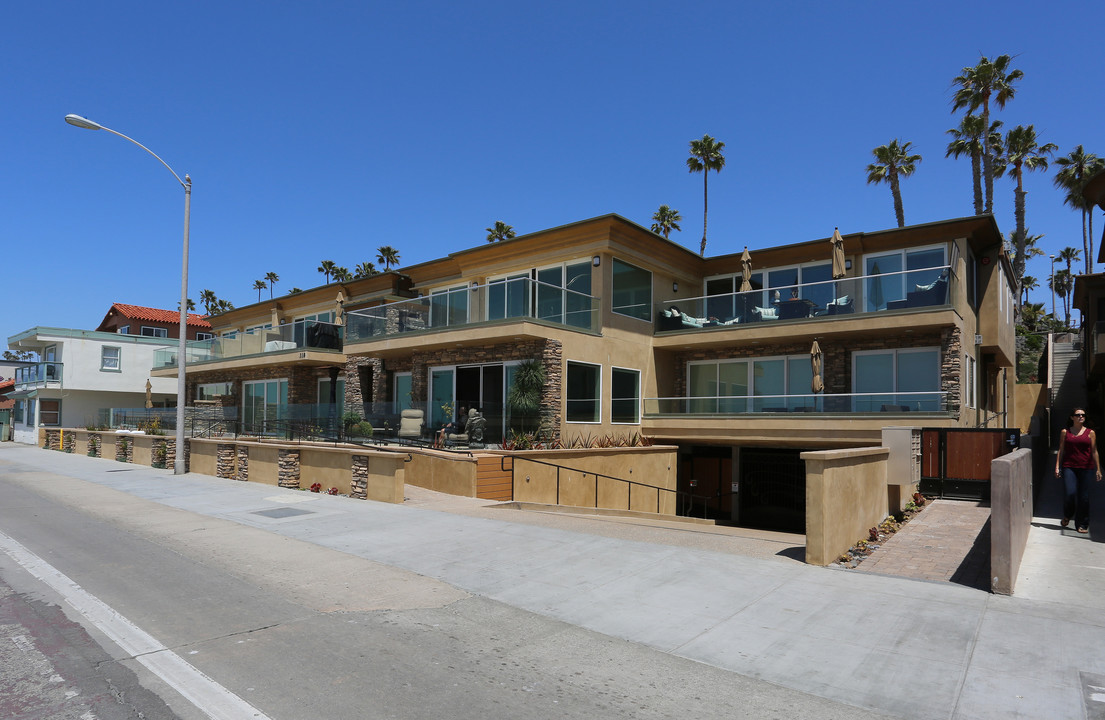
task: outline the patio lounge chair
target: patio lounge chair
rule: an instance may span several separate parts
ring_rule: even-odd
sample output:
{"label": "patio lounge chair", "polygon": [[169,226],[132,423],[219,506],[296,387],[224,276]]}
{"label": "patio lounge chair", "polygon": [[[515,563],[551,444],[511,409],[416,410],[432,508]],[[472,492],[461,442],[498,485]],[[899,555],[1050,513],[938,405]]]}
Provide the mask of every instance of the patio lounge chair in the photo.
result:
{"label": "patio lounge chair", "polygon": [[450,444],[462,444],[481,443],[483,440],[483,434],[486,421],[476,408],[470,408],[463,432],[446,434],[445,441]]}
{"label": "patio lounge chair", "polygon": [[398,438],[404,440],[418,440],[422,437],[424,426],[424,412],[420,409],[405,409],[401,412],[399,429],[397,433]]}

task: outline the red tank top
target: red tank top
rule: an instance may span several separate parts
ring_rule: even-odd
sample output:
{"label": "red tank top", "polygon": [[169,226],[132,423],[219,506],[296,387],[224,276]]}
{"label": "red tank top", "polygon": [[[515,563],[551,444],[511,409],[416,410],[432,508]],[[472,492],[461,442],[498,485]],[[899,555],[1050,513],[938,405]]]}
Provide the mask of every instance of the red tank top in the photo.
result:
{"label": "red tank top", "polygon": [[1093,460],[1092,445],[1090,435],[1091,431],[1085,427],[1080,435],[1074,435],[1071,431],[1067,432],[1065,440],[1062,466],[1080,469],[1094,469],[1095,465]]}

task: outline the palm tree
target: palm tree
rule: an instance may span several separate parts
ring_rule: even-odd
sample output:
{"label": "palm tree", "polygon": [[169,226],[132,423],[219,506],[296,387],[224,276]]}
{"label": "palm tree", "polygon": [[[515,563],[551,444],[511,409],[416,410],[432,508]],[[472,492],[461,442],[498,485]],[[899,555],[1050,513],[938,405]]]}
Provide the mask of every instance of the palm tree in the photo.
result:
{"label": "palm tree", "polygon": [[267,288],[268,286],[265,280],[256,280],[252,288],[258,290],[258,302],[262,301],[261,300],[261,291]]}
{"label": "palm tree", "polygon": [[380,273],[379,272],[374,264],[370,261],[366,261],[361,263],[355,268],[354,279],[360,279],[370,277]]}
{"label": "palm tree", "polygon": [[[1081,191],[1087,179],[1105,167],[1105,160],[1084,151],[1083,145],[1080,144],[1066,156],[1057,158],[1055,161],[1061,168],[1053,179],[1054,185],[1058,188],[1068,190],[1064,203],[1081,212],[1082,224],[1083,248],[1085,252],[1085,274],[1093,273],[1093,247],[1092,224],[1093,205],[1086,202]],[[1087,218],[1090,223],[1087,228]]]}
{"label": "palm tree", "polygon": [[907,177],[915,171],[916,164],[922,160],[921,155],[910,155],[911,142],[902,142],[894,138],[888,145],[876,147],[871,151],[877,162],[867,165],[867,184],[887,182],[891,189],[898,226],[900,228],[905,226],[904,215],[899,184],[899,177]]}
{"label": "palm tree", "polygon": [[1026,193],[1023,189],[1023,172],[1040,169],[1045,171],[1048,166],[1047,156],[1056,150],[1057,146],[1051,143],[1039,145],[1033,125],[1023,126],[1019,125],[1008,132],[1005,143],[1006,161],[1011,168],[1010,173],[1016,183],[1015,196],[1015,209],[1016,229],[1014,265],[1014,274],[1018,284],[1018,299],[1020,280],[1024,273],[1026,256],[1025,200]]}
{"label": "palm tree", "polygon": [[236,309],[232,302],[223,299],[219,299],[214,307],[214,312],[211,314],[220,314]]}
{"label": "palm tree", "polygon": [[653,224],[650,229],[655,233],[661,234],[668,240],[671,230],[682,231],[678,223],[682,220],[681,216],[678,210],[674,210],[665,204],[660,206],[656,213],[652,216]]}
{"label": "palm tree", "polygon": [[297,287],[294,287],[288,291],[288,295],[293,295],[298,294],[303,292],[303,290]]}
{"label": "palm tree", "polygon": [[200,301],[204,306],[207,315],[213,315],[213,309],[216,305],[218,301],[217,297],[214,292],[208,289],[203,289],[200,294]]}
{"label": "palm tree", "polygon": [[485,228],[488,233],[487,238],[488,243],[516,238],[516,234],[512,226],[500,221],[496,221],[493,227]]}
{"label": "palm tree", "polygon": [[325,280],[325,284],[329,284],[331,276],[336,265],[333,260],[322,260],[317,270],[319,272],[324,274]]}
{"label": "palm tree", "polygon": [[[982,175],[981,168],[983,149],[983,136],[984,124],[980,117],[968,113],[963,118],[958,128],[952,128],[945,132],[953,138],[946,148],[946,157],[953,157],[957,159],[963,155],[969,156],[972,164],[973,198],[975,216],[982,214],[984,205],[982,187]],[[1000,121],[993,121],[988,136],[991,143],[996,142],[999,149],[1001,144]]]}
{"label": "palm tree", "polygon": [[[960,75],[953,79],[953,86],[958,86],[953,98],[953,112],[965,107],[970,114],[982,107],[982,127],[990,127],[990,102],[992,98],[999,109],[1004,108],[1005,104],[1015,96],[1014,83],[1023,78],[1023,71],[1008,68],[1012,58],[1007,55],[1002,55],[992,60],[983,56],[975,67],[964,67]],[[995,176],[993,166],[993,152],[989,145],[983,145],[983,175],[985,186],[985,213],[993,213],[993,180]]]}
{"label": "palm tree", "polygon": [[[187,311],[192,311],[196,308],[195,303],[191,298],[187,298]],[[180,308],[180,301],[177,302],[178,312]]]}
{"label": "palm tree", "polygon": [[400,259],[399,251],[390,246],[383,246],[378,248],[376,261],[383,264],[386,272],[389,271],[392,265],[398,266]]}
{"label": "palm tree", "polygon": [[1026,303],[1022,308],[1022,313],[1021,318],[1023,327],[1030,333],[1034,333],[1038,331],[1040,325],[1046,316],[1045,308],[1043,303]]}
{"label": "palm tree", "polygon": [[279,277],[276,272],[271,271],[265,274],[265,280],[267,281],[270,292],[270,300],[273,296],[273,287],[275,282],[279,281]]}
{"label": "palm tree", "polygon": [[343,267],[335,267],[331,273],[336,282],[347,282],[353,279],[353,276],[347,268]]}
{"label": "palm tree", "polygon": [[1070,315],[1069,296],[1073,288],[1073,278],[1068,270],[1060,269],[1055,272],[1050,284],[1053,291],[1062,299],[1065,318],[1065,327],[1070,328]]}
{"label": "palm tree", "polygon": [[1028,304],[1028,294],[1030,290],[1036,289],[1039,287],[1038,280],[1033,276],[1026,275],[1022,278],[1021,289],[1024,295],[1024,298],[1022,304],[1022,308]]}
{"label": "palm tree", "polygon": [[1068,246],[1056,254],[1056,261],[1065,262],[1067,274],[1073,279],[1074,275],[1072,268],[1072,263],[1077,262],[1080,258],[1080,250]]}
{"label": "palm tree", "polygon": [[704,135],[702,139],[690,141],[690,156],[686,161],[689,172],[704,172],[704,232],[700,247],[700,255],[704,256],[707,240],[708,183],[708,175],[711,170],[719,173],[725,164],[725,158],[723,154],[725,143],[716,140],[708,135]]}
{"label": "palm tree", "polygon": [[[1047,253],[1038,247],[1038,241],[1045,237],[1045,234],[1040,234],[1034,235],[1026,228],[1024,259],[1027,267],[1027,261],[1035,257],[1043,256]],[[1015,230],[1011,230],[1005,235],[1003,241],[1006,251],[1011,260],[1015,262],[1017,257],[1016,240],[1017,235]]]}
{"label": "palm tree", "polygon": [[517,366],[511,386],[507,395],[506,402],[509,413],[509,423],[512,429],[516,422],[524,432],[532,428],[536,431],[540,431],[539,413],[546,379],[545,365],[540,361],[535,359],[528,359]]}

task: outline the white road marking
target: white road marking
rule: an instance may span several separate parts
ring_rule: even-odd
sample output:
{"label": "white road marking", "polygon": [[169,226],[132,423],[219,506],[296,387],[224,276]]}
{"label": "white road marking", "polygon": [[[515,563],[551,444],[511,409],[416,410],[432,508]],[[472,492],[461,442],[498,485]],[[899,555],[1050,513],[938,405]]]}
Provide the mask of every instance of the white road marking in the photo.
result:
{"label": "white road marking", "polygon": [[0,548],[32,575],[62,595],[65,601],[126,652],[176,690],[191,703],[213,720],[239,720],[246,718],[269,720],[265,714],[190,664],[62,573],[9,536],[0,531]]}

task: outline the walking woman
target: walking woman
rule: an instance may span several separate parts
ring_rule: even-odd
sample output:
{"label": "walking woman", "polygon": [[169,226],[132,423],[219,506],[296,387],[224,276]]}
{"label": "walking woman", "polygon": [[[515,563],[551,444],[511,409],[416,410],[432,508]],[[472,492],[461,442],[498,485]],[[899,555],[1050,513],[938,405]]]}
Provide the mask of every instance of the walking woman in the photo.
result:
{"label": "walking woman", "polygon": [[1089,525],[1089,498],[1090,480],[1093,476],[1099,483],[1102,479],[1101,467],[1096,444],[1095,432],[1085,426],[1085,409],[1075,407],[1071,419],[1071,427],[1061,431],[1060,441],[1055,470],[1056,477],[1062,477],[1064,484],[1064,497],[1062,527],[1066,528],[1073,516],[1078,533],[1087,533]]}

